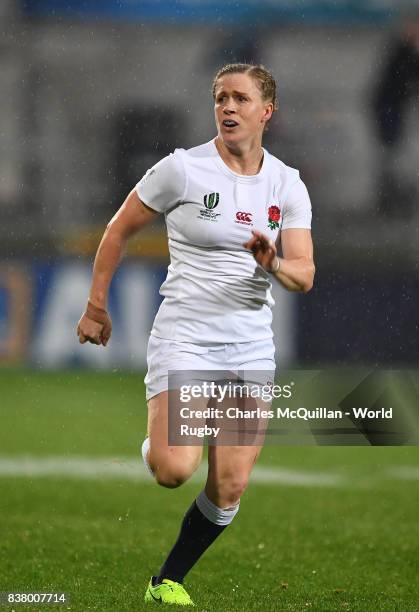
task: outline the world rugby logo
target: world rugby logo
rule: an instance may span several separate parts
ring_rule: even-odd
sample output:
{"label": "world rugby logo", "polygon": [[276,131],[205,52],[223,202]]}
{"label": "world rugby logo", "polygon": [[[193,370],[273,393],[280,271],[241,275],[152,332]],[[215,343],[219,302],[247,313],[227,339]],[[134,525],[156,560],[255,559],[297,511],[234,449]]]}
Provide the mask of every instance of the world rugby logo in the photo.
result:
{"label": "world rugby logo", "polygon": [[211,210],[213,209],[218,205],[219,201],[219,193],[215,192],[212,193],[204,195],[204,204],[206,209]]}
{"label": "world rugby logo", "polygon": [[221,213],[216,213],[212,211],[215,209],[219,203],[220,197],[218,192],[212,192],[214,193],[205,194],[203,199],[205,207],[204,209],[201,208],[199,212],[198,219],[204,220],[212,222],[217,222],[219,217],[221,216]]}

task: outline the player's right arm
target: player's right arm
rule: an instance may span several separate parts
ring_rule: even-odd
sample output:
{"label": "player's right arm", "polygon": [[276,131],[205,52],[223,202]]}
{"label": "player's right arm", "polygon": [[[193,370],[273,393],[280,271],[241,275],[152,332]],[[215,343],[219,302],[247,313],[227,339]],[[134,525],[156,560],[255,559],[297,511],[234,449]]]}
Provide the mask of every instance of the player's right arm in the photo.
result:
{"label": "player's right arm", "polygon": [[99,246],[95,259],[88,305],[77,326],[77,332],[80,343],[90,342],[94,344],[102,344],[106,346],[111,333],[111,321],[107,311],[107,301],[109,286],[123,254],[128,239],[144,226],[153,221],[159,213],[146,206],[140,199],[135,189],[133,189],[117,212],[108,224]]}
{"label": "player's right arm", "polygon": [[93,270],[93,276],[88,305],[86,311],[79,322],[77,330],[80,343],[89,342],[106,346],[111,332],[111,321],[107,311],[107,299],[109,287],[124,250],[127,240],[142,227],[155,219],[159,213],[165,213],[181,201],[186,187],[186,178],[184,166],[179,156],[175,153],[169,155],[161,160],[146,173],[130,194],[108,225],[97,252]]}

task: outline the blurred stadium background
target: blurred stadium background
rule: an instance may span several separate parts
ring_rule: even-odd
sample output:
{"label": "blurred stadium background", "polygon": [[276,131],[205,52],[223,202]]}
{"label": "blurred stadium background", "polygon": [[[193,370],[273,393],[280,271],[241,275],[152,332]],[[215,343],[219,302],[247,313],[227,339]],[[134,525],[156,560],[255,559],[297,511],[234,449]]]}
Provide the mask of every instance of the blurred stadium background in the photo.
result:
{"label": "blurred stadium background", "polygon": [[[2,105],[0,124],[0,468],[0,589],[69,591],[73,610],[137,610],[149,574],[161,561],[178,528],[179,520],[199,486],[195,481],[175,493],[150,486],[139,460],[137,444],[147,428],[143,381],[148,338],[168,260],[163,220],[136,237],[112,285],[110,304],[115,329],[108,349],[78,345],[75,327],[87,300],[93,256],[108,221],[145,170],[176,147],[191,147],[215,136],[210,86],[215,70],[228,61],[262,62],[274,72],[279,84],[280,109],[267,135],[265,147],[289,165],[299,168],[313,202],[317,273],[315,289],[305,297],[288,294],[276,287],[275,329],[281,366],[314,368],[345,365],[417,368],[419,315],[418,241],[419,201],[419,33],[417,4],[388,0],[244,0],[240,2],[213,0],[54,0],[1,1],[0,86]],[[193,593],[206,610],[410,610],[418,610],[418,447],[380,448],[362,447],[265,447],[244,501],[240,520],[192,574]]]}
{"label": "blurred stadium background", "polygon": [[[229,60],[262,62],[272,69],[279,82],[280,109],[266,138],[266,147],[289,165],[298,167],[312,197],[317,268],[316,289],[306,297],[291,296],[277,289],[276,326],[281,365],[338,363],[375,364],[389,366],[418,363],[418,310],[419,290],[417,260],[419,204],[419,58],[400,61],[391,74],[389,63],[395,47],[416,24],[416,35],[409,34],[412,53],[419,53],[418,14],[414,15],[414,6],[390,0],[304,1],[218,2],[214,0],[151,1],[29,0],[20,2],[7,0],[1,3],[0,87],[2,95],[0,168],[0,356],[3,363],[61,367],[72,366],[144,368],[147,337],[158,302],[158,288],[166,271],[167,249],[163,222],[141,233],[132,245],[113,287],[111,303],[115,324],[113,340],[106,351],[78,346],[73,327],[85,304],[93,255],[105,225],[146,169],[174,148],[194,146],[215,136],[210,85],[215,69]],[[394,73],[402,72],[406,93],[385,97],[385,84],[401,89]],[[382,115],[393,113],[387,123],[400,128],[392,142]]]}

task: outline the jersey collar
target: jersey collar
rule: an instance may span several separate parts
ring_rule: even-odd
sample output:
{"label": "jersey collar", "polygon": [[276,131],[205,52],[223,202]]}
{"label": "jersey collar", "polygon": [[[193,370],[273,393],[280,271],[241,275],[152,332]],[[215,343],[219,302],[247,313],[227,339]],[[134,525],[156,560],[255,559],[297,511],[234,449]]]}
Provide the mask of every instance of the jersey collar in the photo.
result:
{"label": "jersey collar", "polygon": [[263,157],[262,166],[258,174],[254,175],[242,175],[235,172],[229,168],[229,167],[222,159],[215,144],[215,138],[208,143],[212,146],[212,148],[214,155],[214,161],[218,168],[227,176],[236,182],[246,183],[246,184],[259,182],[263,179],[267,172],[268,160],[269,154],[262,146],[263,153]]}

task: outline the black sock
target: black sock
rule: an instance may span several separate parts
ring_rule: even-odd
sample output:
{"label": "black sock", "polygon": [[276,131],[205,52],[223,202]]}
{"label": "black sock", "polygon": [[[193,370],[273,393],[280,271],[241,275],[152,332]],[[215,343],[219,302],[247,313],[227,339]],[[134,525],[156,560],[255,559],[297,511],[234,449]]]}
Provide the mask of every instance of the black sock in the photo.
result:
{"label": "black sock", "polygon": [[218,525],[210,521],[203,515],[194,501],[188,510],[183,520],[180,533],[176,542],[163,565],[157,578],[155,583],[161,583],[164,578],[172,580],[181,584],[185,576],[205,551],[215,540],[228,525]]}

